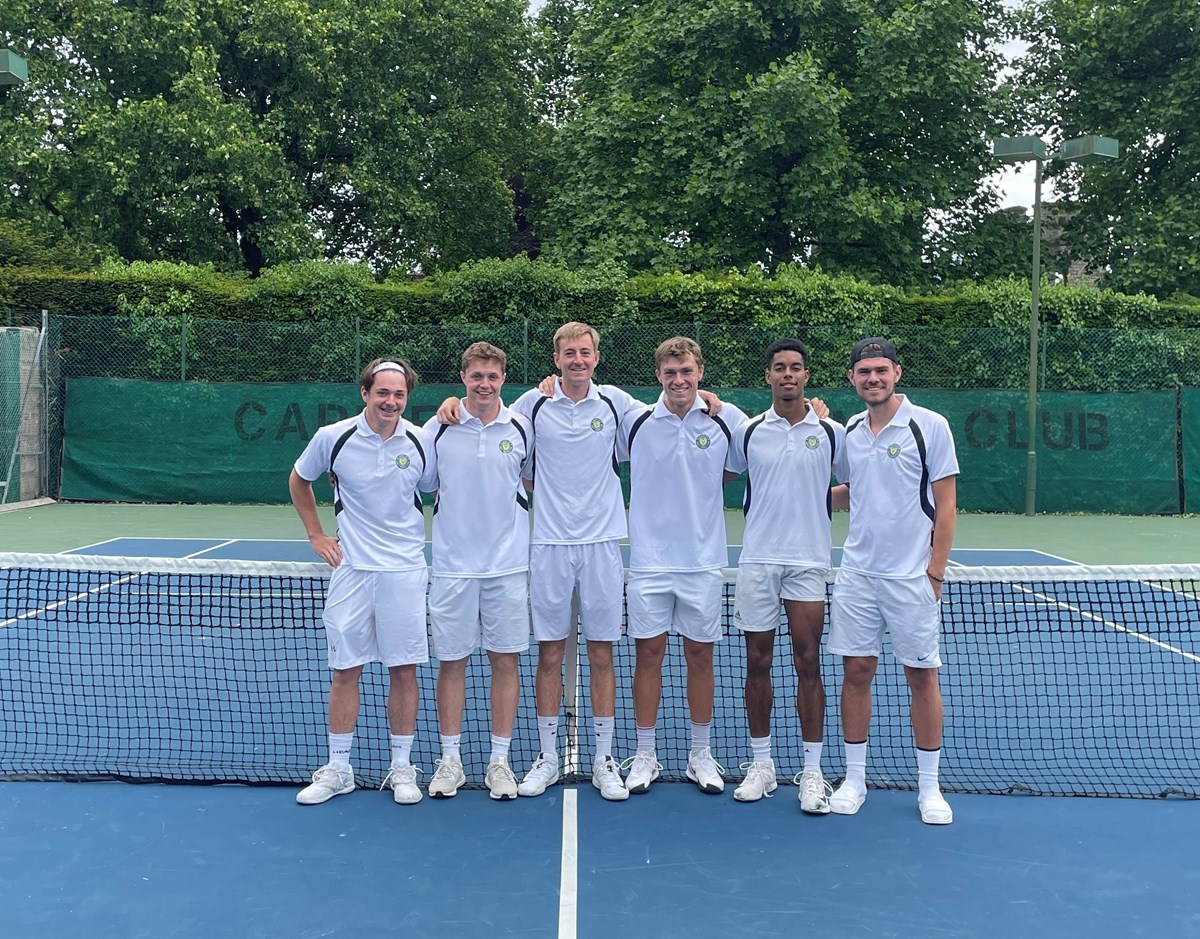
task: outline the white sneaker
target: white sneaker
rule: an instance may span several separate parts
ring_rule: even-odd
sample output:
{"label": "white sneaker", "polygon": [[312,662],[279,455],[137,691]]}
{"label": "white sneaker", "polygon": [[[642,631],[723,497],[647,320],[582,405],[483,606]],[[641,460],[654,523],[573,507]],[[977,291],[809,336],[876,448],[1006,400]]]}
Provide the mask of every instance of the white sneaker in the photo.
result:
{"label": "white sneaker", "polygon": [[454,757],[444,757],[436,761],[437,767],[429,783],[428,788],[429,795],[434,798],[450,798],[455,796],[459,788],[466,783],[461,761]]}
{"label": "white sneaker", "polygon": [[518,792],[517,781],[506,757],[497,757],[489,762],[486,772],[485,783],[490,792],[490,797],[494,800],[507,800],[516,799]]}
{"label": "white sneaker", "polygon": [[755,761],[743,764],[739,768],[745,771],[744,781],[734,791],[735,800],[746,802],[757,801],[764,797],[771,798],[770,794],[775,791],[778,785],[776,777],[776,770],[773,761]]}
{"label": "white sneaker", "polygon": [[918,803],[921,816],[923,822],[930,825],[950,825],[953,821],[953,811],[944,797],[939,791],[929,796],[919,799]]}
{"label": "white sneaker", "polygon": [[832,792],[832,788],[824,779],[819,769],[799,773],[793,780],[799,787],[799,800],[801,810],[808,814],[821,815],[828,814],[831,810],[829,797]]}
{"label": "white sneaker", "polygon": [[656,751],[638,751],[631,757],[621,764],[621,769],[629,769],[625,781],[626,789],[631,794],[642,794],[648,792],[652,782],[659,778],[662,768],[656,758]]}
{"label": "white sneaker", "polygon": [[697,783],[702,792],[712,794],[723,793],[724,783],[722,776],[724,769],[713,757],[708,746],[690,751],[687,764],[686,773],[687,778]]}
{"label": "white sneaker", "polygon": [[630,794],[621,776],[619,765],[610,755],[602,761],[595,764],[592,775],[592,784],[600,793],[605,800],[614,801],[626,800]]}
{"label": "white sneaker", "polygon": [[542,794],[546,788],[558,782],[560,777],[558,759],[539,755],[519,785],[517,790],[520,796],[534,797]]}
{"label": "white sneaker", "polygon": [[861,791],[855,787],[843,782],[829,799],[830,810],[835,814],[846,815],[855,815],[866,799],[866,791]]}
{"label": "white sneaker", "polygon": [[340,766],[330,762],[313,773],[311,784],[300,791],[295,798],[299,804],[310,805],[324,803],[333,797],[351,792],[355,787],[353,771],[349,765]]}
{"label": "white sneaker", "polygon": [[417,785],[417,775],[420,771],[412,765],[392,765],[380,788],[392,788],[394,800],[397,804],[415,804],[421,801],[423,795]]}

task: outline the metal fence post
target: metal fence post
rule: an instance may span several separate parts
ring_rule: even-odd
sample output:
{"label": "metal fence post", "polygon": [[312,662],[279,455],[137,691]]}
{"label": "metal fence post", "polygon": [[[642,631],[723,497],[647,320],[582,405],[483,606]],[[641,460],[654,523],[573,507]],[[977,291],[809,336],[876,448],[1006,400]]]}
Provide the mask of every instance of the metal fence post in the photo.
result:
{"label": "metal fence post", "polygon": [[362,369],[361,330],[361,316],[356,316],[354,320],[354,332],[355,376],[361,375]]}
{"label": "metal fence post", "polygon": [[529,385],[529,358],[530,354],[529,345],[529,319],[527,315],[523,319],[523,358],[524,364],[523,383]]}
{"label": "metal fence post", "polygon": [[180,367],[180,381],[185,383],[187,376],[187,344],[188,322],[188,315],[185,310],[181,315]]}

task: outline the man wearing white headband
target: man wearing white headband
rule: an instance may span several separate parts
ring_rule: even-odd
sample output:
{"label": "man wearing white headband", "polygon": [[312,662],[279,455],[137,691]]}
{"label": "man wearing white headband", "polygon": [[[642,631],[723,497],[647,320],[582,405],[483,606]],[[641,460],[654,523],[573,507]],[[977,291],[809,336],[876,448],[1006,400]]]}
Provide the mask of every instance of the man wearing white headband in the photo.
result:
{"label": "man wearing white headband", "polygon": [[[427,662],[425,525],[419,490],[432,491],[436,474],[426,433],[401,417],[418,377],[403,361],[376,359],[365,367],[359,379],[364,408],[359,415],[319,429],[296,462],[289,479],[290,494],[315,553],[333,568],[323,615],[332,680],[329,701],[329,760],[313,774],[312,783],[296,796],[299,804],[318,804],[355,789],[350,755],[359,706],[359,687],[363,666],[378,661],[388,669],[390,681],[387,707],[391,738],[391,767],[385,782],[398,804],[413,804],[422,798],[410,760],[419,698],[416,667]],[[311,483],[327,472],[333,486],[337,534],[325,534],[318,513]]]}

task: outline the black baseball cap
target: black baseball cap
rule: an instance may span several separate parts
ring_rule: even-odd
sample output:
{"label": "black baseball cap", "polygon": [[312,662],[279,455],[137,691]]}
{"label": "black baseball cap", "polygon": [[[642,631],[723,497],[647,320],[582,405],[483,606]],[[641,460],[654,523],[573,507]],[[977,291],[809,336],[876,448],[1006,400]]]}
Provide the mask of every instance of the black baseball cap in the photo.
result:
{"label": "black baseball cap", "polygon": [[850,365],[852,366],[862,359],[876,358],[880,357],[889,359],[898,364],[898,356],[896,348],[891,341],[883,337],[869,337],[861,340],[854,345],[850,358]]}

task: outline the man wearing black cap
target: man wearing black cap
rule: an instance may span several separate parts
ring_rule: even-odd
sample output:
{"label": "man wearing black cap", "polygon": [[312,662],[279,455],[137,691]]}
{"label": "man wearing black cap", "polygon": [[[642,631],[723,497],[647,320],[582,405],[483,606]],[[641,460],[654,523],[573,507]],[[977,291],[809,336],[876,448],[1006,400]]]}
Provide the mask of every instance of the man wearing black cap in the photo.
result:
{"label": "man wearing black cap", "polygon": [[873,337],[859,341],[852,350],[848,377],[868,409],[847,422],[846,453],[849,470],[849,529],[832,599],[829,653],[843,657],[842,719],[847,769],[845,780],[829,800],[833,814],[854,815],[866,799],[866,751],[871,712],[871,684],[877,668],[885,628],[890,632],[894,656],[903,666],[911,694],[911,718],[917,750],[920,816],[926,824],[950,825],[954,814],[940,791],[938,773],[944,710],[938,680],[941,587],[955,529],[957,460],[948,422],[939,414],[915,405],[894,390],[902,374],[895,345],[887,338]]}

